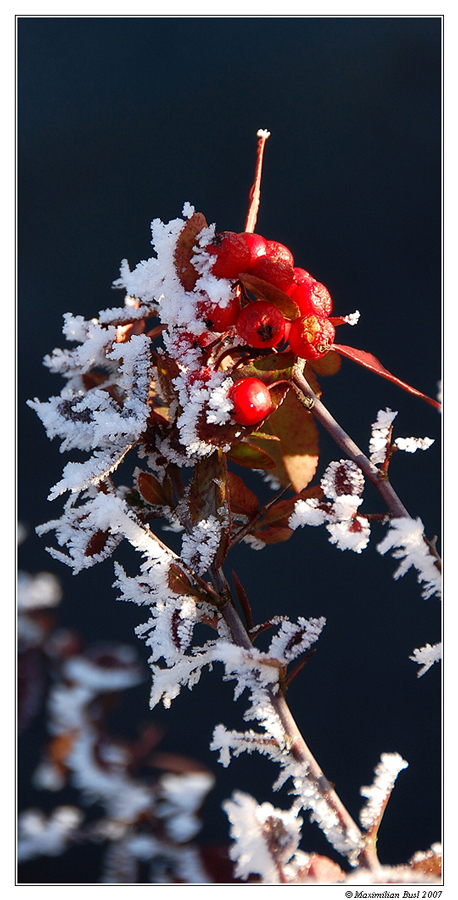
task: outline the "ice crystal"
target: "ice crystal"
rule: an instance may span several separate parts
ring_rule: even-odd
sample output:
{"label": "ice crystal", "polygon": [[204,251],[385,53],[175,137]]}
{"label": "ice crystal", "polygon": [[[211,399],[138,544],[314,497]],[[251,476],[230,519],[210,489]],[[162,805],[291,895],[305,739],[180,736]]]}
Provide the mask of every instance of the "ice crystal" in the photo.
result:
{"label": "ice crystal", "polygon": [[420,518],[414,519],[406,517],[392,519],[386,536],[377,546],[377,551],[383,555],[391,549],[393,558],[401,560],[400,564],[393,576],[396,579],[403,576],[412,566],[417,570],[417,580],[424,585],[422,595],[426,600],[433,595],[441,593],[441,575],[434,556],[431,552],[430,547],[425,539],[423,523]]}
{"label": "ice crystal", "polygon": [[410,453],[414,453],[417,449],[424,450],[428,449],[434,442],[434,440],[427,437],[421,438],[410,437],[408,438],[398,438],[394,441],[394,445],[399,449],[403,450]]}
{"label": "ice crystal", "polygon": [[60,806],[55,809],[47,819],[40,811],[32,809],[24,811],[19,817],[18,823],[19,829],[17,851],[19,863],[26,861],[41,855],[57,856],[63,853],[71,840],[72,836],[83,820],[83,815],[79,809],[69,806]]}
{"label": "ice crystal", "polygon": [[361,787],[360,792],[362,796],[367,798],[367,802],[360,812],[360,822],[367,831],[378,825],[382,814],[390,795],[399,772],[409,765],[398,753],[386,753],[381,755],[381,760],[375,768],[375,777],[372,785]]}
{"label": "ice crystal", "polygon": [[284,811],[274,807],[269,803],[257,804],[253,797],[240,791],[235,791],[231,799],[224,802],[223,807],[231,823],[231,836],[234,842],[229,851],[230,857],[236,862],[235,875],[245,880],[252,874],[258,874],[261,878],[262,883],[271,884],[281,883],[281,871],[295,853],[299,844],[302,819],[298,818],[297,810]]}
{"label": "ice crystal", "polygon": [[360,496],[364,487],[364,477],[358,466],[350,460],[331,461],[321,478],[321,486],[325,494],[332,502],[320,501],[316,498],[299,499],[296,503],[293,512],[288,521],[289,527],[293,529],[307,525],[316,526],[325,524],[330,536],[328,540],[342,550],[350,549],[360,554],[370,540],[370,526],[366,517],[357,515],[358,508],[362,501]]}
{"label": "ice crystal", "polygon": [[442,643],[438,643],[432,646],[428,644],[421,648],[418,648],[413,651],[413,655],[408,658],[422,666],[417,673],[418,678],[419,677],[426,673],[431,667],[435,663],[441,660],[442,656]]}
{"label": "ice crystal", "polygon": [[385,411],[379,409],[376,420],[372,425],[372,433],[369,444],[370,458],[371,462],[375,465],[385,463],[387,448],[387,443],[392,423],[398,413],[386,407]]}

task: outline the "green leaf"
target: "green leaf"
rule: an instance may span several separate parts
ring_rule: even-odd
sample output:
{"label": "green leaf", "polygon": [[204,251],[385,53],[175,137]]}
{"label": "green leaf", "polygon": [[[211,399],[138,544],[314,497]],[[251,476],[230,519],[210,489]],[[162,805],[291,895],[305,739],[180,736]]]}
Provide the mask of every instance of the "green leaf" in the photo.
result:
{"label": "green leaf", "polygon": [[267,386],[282,379],[291,380],[294,366],[296,358],[291,351],[285,351],[281,353],[273,353],[266,356],[256,358],[251,360],[242,366],[238,367],[237,372],[237,377],[256,377],[263,381]]}
{"label": "green leaf", "polygon": [[265,451],[251,443],[240,441],[231,448],[227,453],[227,458],[239,465],[250,468],[269,469],[274,469],[276,464],[271,455],[268,455]]}

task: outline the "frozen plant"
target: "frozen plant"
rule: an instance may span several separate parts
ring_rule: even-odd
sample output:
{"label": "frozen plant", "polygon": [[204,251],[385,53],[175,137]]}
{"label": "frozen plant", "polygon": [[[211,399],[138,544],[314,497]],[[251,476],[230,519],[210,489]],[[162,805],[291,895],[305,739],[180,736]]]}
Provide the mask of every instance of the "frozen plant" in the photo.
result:
{"label": "frozen plant", "polygon": [[[231,822],[235,876],[268,884],[367,879],[378,883],[395,879],[419,881],[414,861],[397,871],[380,866],[375,848],[379,822],[398,772],[407,765],[397,754],[382,754],[373,787],[361,789],[368,800],[357,825],[310,752],[285,700],[286,688],[301,669],[326,624],[324,617],[290,619],[281,612],[267,622],[255,623],[247,594],[235,573],[232,592],[223,567],[233,547],[242,540],[256,549],[287,540],[297,527],[325,525],[332,545],[361,554],[369,543],[374,518],[388,527],[377,549],[401,560],[395,579],[413,565],[428,597],[440,590],[439,560],[433,542],[426,539],[421,520],[412,518],[389,482],[388,465],[395,449],[427,449],[431,439],[391,439],[394,412],[378,413],[367,455],[346,434],[322,402],[318,378],[337,374],[344,355],[438,408],[440,404],[391,375],[373,355],[334,341],[337,327],[357,324],[359,313],[332,317],[332,300],[326,287],[297,265],[288,247],[255,233],[264,145],[270,133],[260,130],[256,174],[244,233],[219,232],[187,201],[180,217],[168,222],[152,221],[153,256],[132,269],[124,259],[115,287],[124,292],[123,303],[88,321],[67,313],[63,333],[77,348],[54,351],[44,363],[66,380],[61,394],[46,401],[30,400],[50,436],[62,439],[62,449],[84,451],[86,460],[68,462],[49,499],[67,495],[62,515],[37,528],[41,535],[54,530],[59,548],[49,547],[50,553],[77,573],[111,556],[124,539],[140,554],[139,571],[133,576],[115,561],[117,597],[150,609],[147,619],[135,629],[149,647],[152,678],[150,705],[170,706],[183,687],[194,688],[204,670],[221,663],[224,679],[234,683],[234,699],[246,695],[245,730],[238,731],[216,724],[211,744],[225,767],[240,753],[261,753],[276,764],[275,790],[286,784],[294,802],[284,811],[238,791],[223,805]],[[69,759],[79,788],[102,799],[113,819],[134,817],[149,806],[149,795],[128,784],[116,751],[108,764],[120,767],[117,780],[107,782],[91,769],[90,750],[93,732],[83,730],[85,704],[96,686],[85,667],[72,661],[71,684],[53,699],[54,728],[77,728],[79,736]],[[307,812],[348,866],[346,872],[330,860],[299,849],[302,819]],[[319,461],[318,425],[326,429],[346,458],[330,461],[320,480],[314,481]],[[263,471],[279,490],[263,504],[242,476],[248,470]],[[365,482],[374,484],[386,506],[383,515],[362,511]],[[420,870],[423,878],[434,881],[440,876],[438,848],[426,852],[429,868]],[[161,520],[164,529],[181,534],[181,551],[173,551],[158,533]],[[131,481],[121,484],[117,467],[133,457]],[[255,646],[256,637],[268,627],[273,633],[266,650]],[[424,647],[412,657],[426,668],[433,660]]]}

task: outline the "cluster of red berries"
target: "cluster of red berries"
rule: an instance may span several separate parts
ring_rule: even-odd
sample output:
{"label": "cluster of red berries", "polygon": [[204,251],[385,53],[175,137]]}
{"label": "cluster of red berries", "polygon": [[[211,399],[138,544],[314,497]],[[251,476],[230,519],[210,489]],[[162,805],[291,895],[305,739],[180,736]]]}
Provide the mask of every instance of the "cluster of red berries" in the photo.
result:
{"label": "cluster of red berries", "polygon": [[[237,295],[223,308],[203,298],[197,305],[197,311],[211,330],[222,332],[233,326],[248,347],[256,349],[274,348],[286,341],[295,355],[308,360],[316,360],[328,352],[334,340],[335,330],[329,318],[332,308],[332,300],[325,286],[312,277],[306,270],[294,266],[294,258],[289,249],[279,242],[266,240],[258,234],[225,232],[216,235],[206,250],[215,259],[211,271],[215,276],[237,281],[245,275],[254,276],[292,298],[301,315],[292,321],[286,318],[278,306],[268,300],[252,300],[242,308]],[[262,420],[272,408],[268,389],[259,379],[247,378],[236,382],[228,393],[234,407],[233,417],[239,424],[252,425]]]}

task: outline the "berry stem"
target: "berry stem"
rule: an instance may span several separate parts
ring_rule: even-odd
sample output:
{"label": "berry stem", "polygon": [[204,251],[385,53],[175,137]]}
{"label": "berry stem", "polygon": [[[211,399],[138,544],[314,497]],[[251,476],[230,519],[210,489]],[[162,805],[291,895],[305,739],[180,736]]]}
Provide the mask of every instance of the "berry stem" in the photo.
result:
{"label": "berry stem", "polygon": [[260,128],[257,133],[258,140],[256,168],[255,173],[255,180],[249,194],[250,204],[245,226],[245,232],[254,232],[257,220],[257,216],[260,203],[260,191],[262,172],[263,159],[265,143],[271,133]]}

